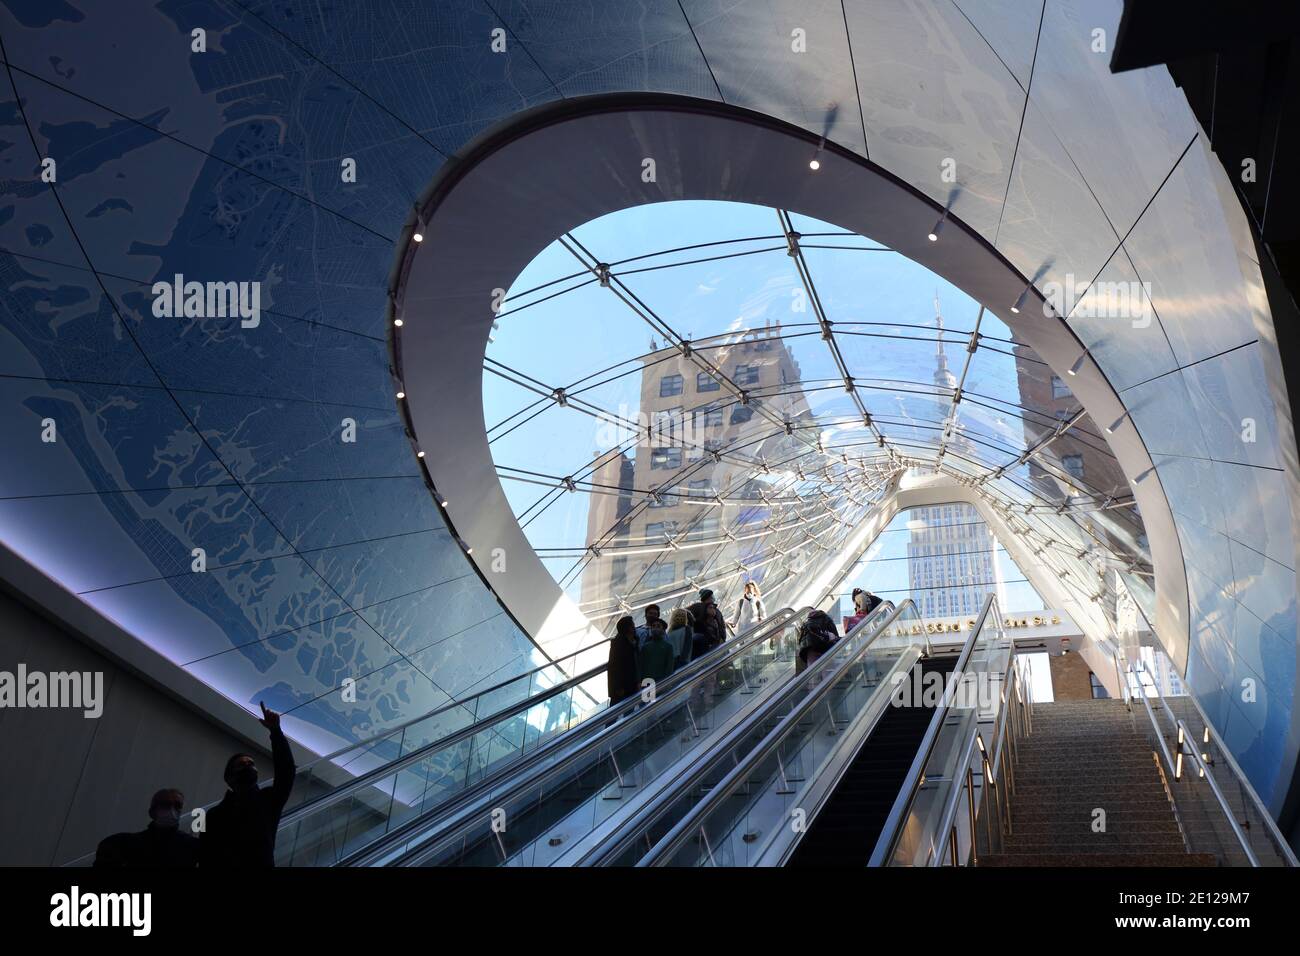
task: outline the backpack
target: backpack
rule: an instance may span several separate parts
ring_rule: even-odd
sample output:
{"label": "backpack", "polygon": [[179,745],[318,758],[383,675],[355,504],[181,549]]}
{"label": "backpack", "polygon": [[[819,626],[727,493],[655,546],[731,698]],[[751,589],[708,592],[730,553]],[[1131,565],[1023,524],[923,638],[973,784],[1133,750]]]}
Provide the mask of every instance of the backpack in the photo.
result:
{"label": "backpack", "polygon": [[839,636],[834,623],[826,613],[821,611],[813,611],[800,627],[799,632],[799,652],[811,651],[822,655],[838,640]]}

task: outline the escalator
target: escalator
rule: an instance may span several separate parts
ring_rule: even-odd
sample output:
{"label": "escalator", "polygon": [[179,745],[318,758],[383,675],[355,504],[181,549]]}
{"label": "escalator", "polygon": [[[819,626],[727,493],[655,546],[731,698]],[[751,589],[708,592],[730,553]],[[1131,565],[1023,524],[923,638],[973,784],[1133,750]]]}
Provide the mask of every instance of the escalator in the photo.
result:
{"label": "escalator", "polygon": [[916,619],[914,604],[908,600],[901,608],[881,607],[757,711],[747,723],[678,773],[660,801],[628,817],[620,829],[572,863],[576,865],[634,866],[647,858],[681,849],[678,862],[724,866],[749,865],[782,828],[790,797],[798,791],[798,784],[818,775],[818,768],[827,754],[833,752],[863,710],[873,706],[895,672],[905,673],[921,651],[910,635],[910,623]]}
{"label": "escalator", "polygon": [[592,720],[486,785],[433,812],[413,817],[374,844],[339,861],[344,865],[550,865],[563,862],[611,827],[628,811],[656,798],[662,773],[691,760],[692,755],[738,726],[794,673],[797,629],[810,609],[777,615],[677,673],[657,687],[652,701],[635,698]]}
{"label": "escalator", "polygon": [[[889,707],[840,778],[830,798],[817,814],[785,865],[822,867],[837,866],[866,866],[934,716],[935,702],[923,699]],[[923,676],[934,673],[949,675],[957,661],[956,655],[923,659],[914,666]]]}
{"label": "escalator", "polygon": [[997,760],[1009,705],[1003,686],[1012,650],[991,595],[957,654],[936,652],[912,601],[907,601],[868,640],[842,643],[816,666],[820,670],[801,702],[763,723],[764,741],[744,752],[718,753],[667,799],[657,820],[625,834],[614,850],[595,862],[601,865],[676,866],[846,866],[927,864],[969,838],[968,824],[956,811],[964,794],[974,822],[982,795],[994,787],[987,755]]}
{"label": "escalator", "polygon": [[[294,800],[281,819],[276,848],[277,865],[335,865],[362,852],[374,843],[422,816],[470,798],[532,761],[563,750],[574,738],[600,729],[598,718],[622,717],[637,705],[629,700],[609,709],[605,697],[607,642],[601,642],[379,735],[299,768],[295,778]],[[796,614],[792,609],[783,609],[749,632],[739,636],[673,675],[664,688],[689,679],[693,673],[748,646],[763,631],[778,628]]]}

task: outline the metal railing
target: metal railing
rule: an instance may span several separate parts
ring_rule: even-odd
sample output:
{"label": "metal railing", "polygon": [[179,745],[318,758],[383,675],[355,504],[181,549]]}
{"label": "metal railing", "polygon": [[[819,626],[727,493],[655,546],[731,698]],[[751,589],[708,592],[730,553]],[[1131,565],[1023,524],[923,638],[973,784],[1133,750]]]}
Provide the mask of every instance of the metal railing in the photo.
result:
{"label": "metal railing", "polygon": [[[1001,711],[992,734],[991,752],[978,727],[968,739],[959,767],[964,768],[960,785],[952,789],[939,830],[941,837],[930,864],[977,865],[982,854],[1001,850],[1014,830],[1010,804],[1015,791],[1015,771],[1019,741],[1032,732],[1032,685],[1024,679],[1019,657],[1013,653],[1002,690]],[[964,795],[969,826],[963,833],[958,825],[957,814]]]}
{"label": "metal railing", "polygon": [[[988,596],[949,676],[947,685],[884,825],[868,866],[898,865],[910,855],[912,865],[938,865],[941,861],[941,847],[947,847],[950,835],[944,831],[945,822],[956,818],[954,809],[963,789],[957,777],[967,773],[973,748],[984,742],[978,732],[982,708],[969,706],[965,698],[958,702],[958,693],[969,694],[971,678],[977,685],[982,673],[987,684],[996,677],[1001,689],[1014,649],[1003,628],[994,595]],[[995,721],[1003,706],[987,718]]]}
{"label": "metal railing", "polygon": [[[1126,694],[1140,696],[1162,766],[1163,777],[1190,852],[1211,852],[1226,863],[1233,852],[1238,852],[1252,868],[1268,865],[1297,867],[1297,858],[1249,781],[1193,697],[1178,696],[1198,717],[1203,728],[1199,742],[1185,719],[1179,716],[1154,679],[1143,680],[1148,675],[1139,662],[1128,661],[1125,665],[1123,687]],[[1215,826],[1216,822],[1226,822],[1232,841],[1220,841],[1221,828]],[[1240,807],[1234,807],[1224,787],[1225,783],[1239,796]],[[1228,772],[1222,781],[1214,770],[1220,760]],[[1264,847],[1251,842],[1251,834],[1261,832]],[[1199,818],[1209,825],[1207,830],[1193,826]],[[1124,657],[1118,650],[1107,647],[1117,661]],[[1168,729],[1162,726],[1161,716],[1166,720]]]}

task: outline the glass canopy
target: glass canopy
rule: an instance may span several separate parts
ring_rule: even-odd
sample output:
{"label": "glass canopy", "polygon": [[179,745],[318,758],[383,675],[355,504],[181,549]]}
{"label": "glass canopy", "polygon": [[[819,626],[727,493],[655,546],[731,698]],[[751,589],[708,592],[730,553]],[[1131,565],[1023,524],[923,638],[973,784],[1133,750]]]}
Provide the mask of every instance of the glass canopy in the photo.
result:
{"label": "glass canopy", "polygon": [[1007,327],[961,291],[906,257],[859,235],[782,210],[733,203],[669,202],[624,210],[575,228],[541,252],[514,282],[498,314],[485,360],[484,409],[493,458],[514,514],[552,576],[598,628],[648,603],[687,603],[707,585],[726,609],[748,579],[760,583],[770,608],[779,605],[828,564],[903,475],[941,473],[979,490],[1078,600],[1113,606],[1117,574],[1150,606],[1150,557],[1132,495],[1106,440],[1072,395],[1068,385]]}

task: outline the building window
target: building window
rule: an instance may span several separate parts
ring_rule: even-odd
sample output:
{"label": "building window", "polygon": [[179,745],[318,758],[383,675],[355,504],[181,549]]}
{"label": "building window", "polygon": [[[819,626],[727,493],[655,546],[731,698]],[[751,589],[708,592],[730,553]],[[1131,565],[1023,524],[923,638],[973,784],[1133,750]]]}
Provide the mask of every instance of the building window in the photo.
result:
{"label": "building window", "polygon": [[710,479],[698,479],[690,481],[689,486],[689,490],[692,497],[708,497],[712,495],[713,491]]}
{"label": "building window", "polygon": [[743,386],[759,384],[760,365],[737,365],[734,377],[737,385]]}
{"label": "building window", "polygon": [[720,388],[720,383],[707,372],[699,372],[697,375],[697,392],[707,392],[718,391]]}
{"label": "building window", "polygon": [[1059,376],[1053,375],[1051,378],[1052,398],[1057,399],[1069,398],[1072,394],[1064,382]]}
{"label": "building window", "polygon": [[700,406],[693,411],[695,428],[719,427],[723,425],[723,412],[721,407],[711,406]]}
{"label": "building window", "polygon": [[663,521],[661,522],[651,522],[646,525],[645,538],[647,542],[666,541],[675,534],[676,528],[676,521]]}
{"label": "building window", "polygon": [[680,468],[682,464],[682,449],[678,447],[669,447],[665,448],[653,448],[651,454],[651,469],[675,470]]}
{"label": "building window", "polygon": [[744,405],[736,404],[732,409],[730,419],[730,423],[734,425],[746,423],[752,419],[754,413],[752,405]]}
{"label": "building window", "polygon": [[676,497],[666,493],[661,493],[658,498],[652,497],[649,499],[648,508],[653,509],[671,507],[677,504]]}
{"label": "building window", "polygon": [[1065,455],[1061,460],[1064,470],[1075,478],[1080,479],[1084,478],[1084,467],[1083,456],[1080,454]]}
{"label": "building window", "polygon": [[691,535],[698,538],[709,539],[718,536],[719,530],[719,519],[717,515],[713,515],[701,519],[690,531]]}
{"label": "building window", "polygon": [[660,397],[669,397],[682,394],[684,385],[683,375],[679,374],[663,376],[660,380]]}
{"label": "building window", "polygon": [[1105,688],[1098,679],[1095,674],[1090,671],[1089,676],[1092,699],[1109,699],[1109,695]]}
{"label": "building window", "polygon": [[704,564],[703,560],[688,560],[684,562],[683,571],[683,578],[688,581],[692,578],[696,577],[702,572]]}
{"label": "building window", "polygon": [[644,589],[651,590],[664,588],[673,584],[675,580],[675,562],[660,562],[648,569],[643,578],[642,585]]}

